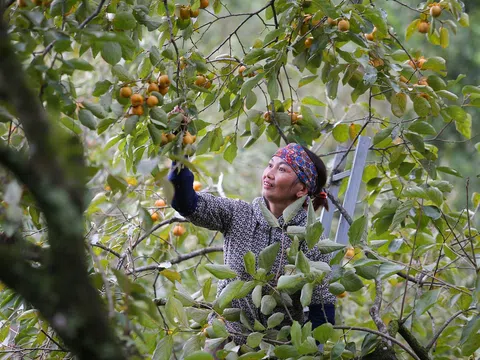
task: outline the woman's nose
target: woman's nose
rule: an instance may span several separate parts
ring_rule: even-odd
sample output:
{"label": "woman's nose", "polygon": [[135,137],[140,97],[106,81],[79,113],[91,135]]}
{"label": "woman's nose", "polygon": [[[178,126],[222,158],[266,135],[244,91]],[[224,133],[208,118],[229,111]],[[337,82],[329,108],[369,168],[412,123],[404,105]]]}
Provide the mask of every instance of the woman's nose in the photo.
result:
{"label": "woman's nose", "polygon": [[274,178],[274,174],[273,173],[274,169],[272,168],[268,168],[266,171],[265,176],[268,178],[272,179]]}

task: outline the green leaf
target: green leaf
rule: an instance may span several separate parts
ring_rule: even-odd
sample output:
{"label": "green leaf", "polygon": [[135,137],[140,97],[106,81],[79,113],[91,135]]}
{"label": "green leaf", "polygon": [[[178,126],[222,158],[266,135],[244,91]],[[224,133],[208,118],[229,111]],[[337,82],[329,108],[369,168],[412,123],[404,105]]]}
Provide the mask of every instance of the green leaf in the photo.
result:
{"label": "green leaf", "polygon": [[279,242],[275,242],[275,243],[267,247],[261,251],[258,257],[258,267],[264,269],[268,272],[269,272],[274,263],[280,248],[280,244]]}
{"label": "green leaf", "polygon": [[422,208],[425,215],[432,219],[433,220],[437,220],[441,217],[441,213],[439,209],[435,206],[423,206]]}
{"label": "green leaf", "polygon": [[414,201],[412,200],[408,200],[404,202],[397,208],[397,209],[389,229],[393,230],[404,221],[406,217],[410,211],[413,207]]}
{"label": "green leaf", "polygon": [[276,228],[280,227],[280,226],[277,219],[270,211],[262,201],[260,204],[260,209],[262,213],[262,214],[267,222],[271,227]]}
{"label": "green leaf", "polygon": [[72,59],[62,61],[66,64],[66,65],[74,69],[84,71],[91,71],[95,69],[90,63],[85,60],[76,58],[72,58]]}
{"label": "green leaf", "polygon": [[252,293],[252,300],[257,309],[258,308],[261,306],[262,294],[262,285],[256,285]]}
{"label": "green leaf", "polygon": [[184,358],[184,360],[214,360],[214,358],[210,353],[203,351],[196,351],[192,353],[191,353]]}
{"label": "green leaf", "polygon": [[392,96],[392,97],[390,101],[391,103],[391,110],[393,114],[397,117],[401,117],[405,114],[406,110],[407,102],[407,98],[406,94],[402,93],[397,93]]}
{"label": "green leaf", "polygon": [[107,92],[112,84],[111,82],[107,80],[102,80],[104,81],[100,81],[95,84],[95,87],[92,93],[92,95],[97,97],[104,94],[106,92]]}
{"label": "green leaf", "polygon": [[137,22],[132,13],[128,11],[119,11],[121,12],[117,12],[113,21],[113,24],[116,30],[131,30],[135,28],[137,24]]}
{"label": "green leaf", "polygon": [[122,193],[126,191],[128,185],[124,179],[116,177],[112,175],[109,175],[107,178],[107,182],[108,184],[111,188],[113,192],[117,191],[121,191]]}
{"label": "green leaf", "polygon": [[253,276],[255,274],[256,270],[255,265],[256,261],[254,253],[250,251],[249,251],[244,255],[243,260],[244,258],[244,263],[245,269],[247,273]]}
{"label": "green leaf", "polygon": [[240,93],[241,93],[241,96],[245,97],[248,93],[252,91],[252,90],[260,81],[264,76],[264,73],[258,73],[257,75],[251,78],[250,77],[247,81],[246,80],[242,86]]}
{"label": "green leaf", "polygon": [[247,109],[251,109],[257,102],[257,97],[254,91],[250,91],[247,94],[246,98],[245,96],[245,104]]}
{"label": "green leaf", "polygon": [[327,105],[326,104],[312,96],[307,96],[302,99],[302,104],[307,105],[319,106],[323,107]]}
{"label": "green leaf", "polygon": [[297,358],[299,355],[297,350],[294,346],[288,345],[279,345],[274,348],[274,353],[276,357],[280,359]]}
{"label": "green leaf", "polygon": [[422,135],[435,135],[436,131],[434,127],[427,122],[422,120],[418,120],[414,122],[408,127],[408,130]]}
{"label": "green leaf", "polygon": [[278,312],[273,314],[268,318],[267,322],[267,326],[269,329],[274,328],[282,323],[285,317],[286,316],[282,313]]}
{"label": "green leaf", "polygon": [[337,342],[332,349],[330,355],[330,359],[333,360],[341,359],[342,357],[342,355],[345,349],[345,345],[343,341],[339,341],[341,342]]}
{"label": "green leaf", "polygon": [[470,114],[466,113],[466,117],[462,118],[455,119],[455,123],[457,131],[461,134],[467,139],[471,138],[472,121],[472,117]]}
{"label": "green leaf", "polygon": [[83,125],[92,130],[96,130],[97,124],[96,120],[93,115],[89,110],[84,109],[80,109],[78,116],[79,120],[82,124]]}
{"label": "green leaf", "polygon": [[159,125],[164,128],[166,129],[167,127],[168,120],[168,116],[166,112],[159,107],[157,106],[158,107],[154,107],[149,110],[149,116],[154,120],[155,125]]}
{"label": "green leaf", "polygon": [[313,291],[314,287],[313,283],[306,283],[302,288],[300,297],[300,301],[303,307],[309,306],[311,302],[312,298]]}
{"label": "green leaf", "polygon": [[297,253],[295,265],[296,269],[305,274],[306,274],[310,273],[310,265],[307,258],[306,257],[301,250]]}
{"label": "green leaf", "polygon": [[269,94],[271,99],[277,99],[278,97],[279,90],[277,78],[274,76],[273,76],[268,79],[267,80],[267,88],[268,94]]}
{"label": "green leaf", "polygon": [[428,199],[428,197],[424,189],[420,187],[416,186],[407,186],[402,193],[402,195],[408,198],[417,198]]}
{"label": "green leaf", "polygon": [[216,336],[220,338],[227,338],[229,335],[228,331],[226,329],[225,324],[224,322],[219,320],[220,319],[214,319],[212,323],[213,330]]}
{"label": "green leaf", "polygon": [[255,281],[252,280],[250,281],[245,282],[240,291],[236,294],[235,299],[241,299],[245,297],[251,293],[255,286]]}
{"label": "green leaf", "polygon": [[435,187],[428,187],[426,190],[426,192],[428,196],[437,206],[441,206],[443,202],[443,194],[440,190]]}
{"label": "green leaf", "polygon": [[213,151],[218,151],[224,143],[224,140],[221,127],[217,127],[213,132],[213,137],[210,146],[210,150]]}
{"label": "green leaf", "polygon": [[301,326],[298,321],[293,321],[293,323],[290,330],[291,340],[293,345],[297,348],[301,345],[302,336],[301,327]]}
{"label": "green leaf", "polygon": [[354,220],[348,231],[349,241],[352,246],[357,246],[361,241],[364,235],[365,229],[366,231],[367,221],[368,223],[366,216],[362,216]]}
{"label": "green leaf", "polygon": [[436,72],[442,73],[446,71],[446,60],[440,57],[429,57],[422,67],[422,70],[432,70]]}
{"label": "green leaf", "polygon": [[415,133],[409,131],[405,131],[404,134],[405,138],[410,141],[414,148],[421,153],[425,153],[425,146],[423,137]]}
{"label": "green leaf", "polygon": [[270,315],[273,311],[277,305],[277,303],[273,296],[269,295],[264,295],[261,300],[260,310],[262,314],[266,315]]}
{"label": "green leaf", "polygon": [[329,292],[333,294],[334,295],[339,295],[345,292],[346,291],[344,286],[340,283],[336,282],[329,285]]}
{"label": "green leaf", "polygon": [[107,116],[107,112],[105,110],[100,104],[91,102],[92,101],[84,100],[82,104],[83,104],[85,108],[89,110],[94,115],[98,118],[102,119],[106,117]]}
{"label": "green leaf", "polygon": [[229,268],[229,267],[225,265],[211,264],[207,264],[203,267],[213,275],[219,279],[230,279],[235,278],[237,277],[237,273]]}
{"label": "green leaf", "polygon": [[321,222],[317,220],[317,222],[310,226],[306,227],[305,239],[307,243],[308,248],[311,249],[317,244],[323,232],[323,226]]}
{"label": "green leaf", "polygon": [[117,64],[112,67],[112,74],[117,77],[120,81],[129,82],[135,81],[135,77],[126,70],[122,65],[118,64]]}
{"label": "green leaf", "polygon": [[423,97],[418,95],[413,98],[413,104],[414,110],[417,114],[417,115],[421,117],[425,117],[429,115],[431,111],[431,106],[428,100]]}
{"label": "green leaf", "polygon": [[375,134],[372,144],[375,145],[376,145],[384,140],[390,136],[394,128],[395,127],[388,127],[386,128],[381,130]]}
{"label": "green leaf", "polygon": [[350,139],[348,129],[348,125],[346,124],[336,124],[332,131],[332,134],[335,140],[341,143],[341,142],[345,142],[349,140]]}
{"label": "green leaf", "polygon": [[397,273],[405,268],[405,266],[388,262],[384,262],[386,263],[381,264],[379,269],[378,276],[382,279],[388,278],[390,276]]}
{"label": "green leaf", "polygon": [[177,322],[187,328],[189,325],[188,319],[184,308],[182,303],[177,299],[172,296],[167,300],[165,307],[165,312],[167,317],[172,324],[177,324]]}
{"label": "green leaf", "polygon": [[121,60],[122,56],[122,49],[120,44],[115,42],[104,42],[101,52],[101,55],[104,60],[108,63],[112,65],[116,64]]}
{"label": "green leaf", "polygon": [[326,343],[332,336],[334,332],[333,325],[330,323],[324,323],[318,327],[313,330],[313,337],[321,344],[326,344]]}
{"label": "green leaf", "polygon": [[420,21],[420,19],[415,19],[414,21],[409,24],[406,30],[406,40],[408,41],[413,34],[417,32],[417,26]]}
{"label": "green leaf", "polygon": [[339,244],[333,241],[329,240],[322,240],[317,243],[317,247],[322,254],[330,253],[344,248],[345,246],[346,245]]}
{"label": "green leaf", "polygon": [[462,178],[463,177],[461,174],[461,173],[454,169],[446,166],[439,166],[441,167],[437,167],[437,171],[443,172],[458,177]]}
{"label": "green leaf", "polygon": [[441,291],[441,289],[434,289],[436,290],[431,290],[424,293],[422,295],[419,300],[415,303],[415,307],[414,310],[416,315],[419,316],[426,312],[429,309],[437,302]]}
{"label": "green leaf", "polygon": [[305,196],[301,197],[284,209],[283,213],[284,223],[287,224],[292,220],[303,207],[303,205],[307,196],[306,194]]}
{"label": "green leaf", "polygon": [[169,335],[167,335],[158,342],[152,357],[152,360],[169,360],[172,354],[173,350],[173,337]]}
{"label": "green leaf", "polygon": [[316,5],[321,9],[323,13],[330,17],[334,19],[338,17],[339,16],[336,10],[334,5],[331,0],[314,0],[315,5]]}
{"label": "green leaf", "polygon": [[255,348],[259,346],[264,336],[264,334],[258,332],[254,332],[254,333],[249,334],[247,338],[247,345],[252,348]]}
{"label": "green leaf", "polygon": [[233,280],[235,281],[229,283],[222,291],[218,297],[217,300],[218,306],[222,309],[224,309],[229,304],[230,304],[237,294],[242,289],[244,282],[239,280]]}
{"label": "green leaf", "polygon": [[229,162],[230,163],[232,163],[235,158],[237,154],[237,147],[236,142],[232,142],[226,149],[223,156],[225,160]]}
{"label": "green leaf", "polygon": [[278,280],[277,289],[280,290],[292,290],[297,288],[301,288],[303,285],[305,280],[303,274],[296,274],[294,275],[282,275]]}
{"label": "green leaf", "polygon": [[310,76],[305,76],[301,78],[298,84],[298,86],[299,88],[308,84],[314,81],[318,76],[319,75],[308,75]]}
{"label": "green leaf", "polygon": [[362,280],[357,276],[353,270],[349,269],[347,269],[343,274],[343,275],[340,280],[341,284],[344,286],[346,291],[353,292],[360,290],[364,285]]}
{"label": "green leaf", "polygon": [[128,134],[132,134],[136,128],[136,126],[139,120],[139,116],[135,115],[131,115],[133,116],[129,116],[125,121],[124,128],[125,133]]}

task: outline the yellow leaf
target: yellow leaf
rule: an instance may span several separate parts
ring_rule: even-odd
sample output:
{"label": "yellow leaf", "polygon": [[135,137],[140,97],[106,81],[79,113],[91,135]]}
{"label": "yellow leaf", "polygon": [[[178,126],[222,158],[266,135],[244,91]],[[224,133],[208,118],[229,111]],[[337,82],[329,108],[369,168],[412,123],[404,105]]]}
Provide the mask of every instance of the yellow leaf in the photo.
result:
{"label": "yellow leaf", "polygon": [[351,140],[354,140],[358,135],[361,129],[361,127],[359,124],[355,124],[353,123],[349,125],[349,136]]}
{"label": "yellow leaf", "polygon": [[160,273],[173,283],[176,281],[181,282],[181,276],[178,272],[174,270],[165,269],[160,272]]}

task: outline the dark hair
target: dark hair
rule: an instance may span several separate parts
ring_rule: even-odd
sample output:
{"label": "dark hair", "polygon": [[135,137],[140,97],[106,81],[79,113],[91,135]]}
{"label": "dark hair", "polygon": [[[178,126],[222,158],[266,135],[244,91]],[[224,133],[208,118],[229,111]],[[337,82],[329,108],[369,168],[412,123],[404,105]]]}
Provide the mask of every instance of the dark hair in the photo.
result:
{"label": "dark hair", "polygon": [[326,194],[321,194],[325,185],[327,181],[327,170],[325,165],[323,161],[314,153],[310,150],[303,146],[302,147],[314,164],[316,168],[318,176],[316,186],[316,192],[313,194],[309,194],[312,198],[314,209],[317,210],[322,205],[328,212],[329,208],[328,204],[328,200],[325,195]]}

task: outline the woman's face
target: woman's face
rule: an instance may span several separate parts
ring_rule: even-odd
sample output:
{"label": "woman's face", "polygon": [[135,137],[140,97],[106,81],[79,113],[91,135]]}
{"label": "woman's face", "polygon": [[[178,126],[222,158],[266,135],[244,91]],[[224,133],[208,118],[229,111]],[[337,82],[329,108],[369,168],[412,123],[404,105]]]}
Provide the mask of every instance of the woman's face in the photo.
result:
{"label": "woman's face", "polygon": [[306,186],[301,182],[297,180],[297,176],[291,167],[282,159],[280,157],[274,156],[269,162],[263,173],[262,180],[262,194],[269,202],[278,203],[286,203],[288,204],[294,201],[299,197],[303,196],[305,194],[297,195],[301,192],[306,192]]}

